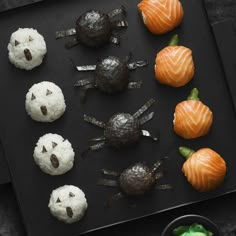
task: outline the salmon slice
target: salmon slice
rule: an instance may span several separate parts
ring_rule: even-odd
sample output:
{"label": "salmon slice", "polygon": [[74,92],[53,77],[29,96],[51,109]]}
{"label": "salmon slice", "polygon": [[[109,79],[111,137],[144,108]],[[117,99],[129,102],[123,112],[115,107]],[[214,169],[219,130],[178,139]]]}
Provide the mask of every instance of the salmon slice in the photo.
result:
{"label": "salmon slice", "polygon": [[212,125],[213,121],[213,114],[209,107],[205,105],[200,101],[194,100],[187,100],[177,104],[177,105],[175,109],[174,130],[178,135],[186,139],[191,139],[200,137],[206,135],[209,131]]}
{"label": "salmon slice", "polygon": [[151,33],[155,34],[164,34],[172,30],[178,26],[182,22],[184,14],[183,8],[181,2],[178,0],[143,0],[138,4],[138,8],[141,13],[143,20],[144,23]]}
{"label": "salmon slice", "polygon": [[160,83],[168,85],[174,87],[180,87],[185,85],[190,81],[191,81],[194,75],[195,71],[194,63],[193,61],[192,54],[192,50],[186,47],[182,46],[169,46],[167,47],[166,47],[157,54],[155,64],[156,62],[155,69],[155,76],[156,78]]}
{"label": "salmon slice", "polygon": [[194,188],[200,192],[206,192],[213,191],[223,183],[226,173],[226,164],[223,158],[216,152],[209,148],[202,148],[192,154],[183,165],[182,170],[188,181]]}

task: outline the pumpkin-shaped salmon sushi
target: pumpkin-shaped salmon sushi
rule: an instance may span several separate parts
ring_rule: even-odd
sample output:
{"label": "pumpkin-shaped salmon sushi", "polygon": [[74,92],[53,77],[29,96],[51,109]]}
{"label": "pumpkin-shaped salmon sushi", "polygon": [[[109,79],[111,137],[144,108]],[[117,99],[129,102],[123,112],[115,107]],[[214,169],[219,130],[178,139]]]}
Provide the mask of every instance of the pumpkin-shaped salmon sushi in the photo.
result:
{"label": "pumpkin-shaped salmon sushi", "polygon": [[213,121],[213,114],[209,107],[204,104],[200,101],[198,96],[199,92],[195,87],[191,92],[190,96],[186,100],[181,102],[176,106],[175,110],[174,119],[173,124],[174,122],[174,129],[175,133],[182,137],[186,139],[192,139],[200,137],[206,135],[209,131],[212,125]]}
{"label": "pumpkin-shaped salmon sushi", "polygon": [[218,153],[213,150],[209,148],[202,148],[195,152],[195,151],[186,147],[180,147],[179,150],[180,154],[186,159],[185,163],[183,164],[182,171],[186,177],[188,181],[197,191],[202,192],[207,192],[212,191],[219,187],[223,183],[226,173],[226,168],[227,170],[226,164],[224,160]]}
{"label": "pumpkin-shaped salmon sushi", "polygon": [[194,76],[195,68],[193,59],[192,54],[192,50],[186,47],[182,46],[178,46],[179,40],[178,35],[174,35],[167,46],[158,53],[157,54],[155,62],[155,76],[158,81],[163,84],[174,87],[181,87],[185,85],[191,81]]}
{"label": "pumpkin-shaped salmon sushi", "polygon": [[138,4],[138,8],[142,16],[143,20],[144,23],[151,33],[155,34],[164,34],[172,30],[181,24],[184,14],[183,8],[181,2],[178,0],[143,0]]}

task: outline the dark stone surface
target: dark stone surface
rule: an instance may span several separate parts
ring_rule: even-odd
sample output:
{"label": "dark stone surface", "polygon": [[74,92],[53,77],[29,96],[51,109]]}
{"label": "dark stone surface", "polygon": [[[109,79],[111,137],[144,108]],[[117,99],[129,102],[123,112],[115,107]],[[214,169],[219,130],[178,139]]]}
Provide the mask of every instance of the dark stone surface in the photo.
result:
{"label": "dark stone surface", "polygon": [[[206,5],[208,12],[209,17],[212,23],[218,21],[222,20],[226,18],[232,18],[234,22],[234,26],[236,26],[236,1],[234,0],[205,0]],[[236,27],[235,28],[236,30]]]}
{"label": "dark stone surface", "polygon": [[21,6],[34,3],[39,1],[43,1],[41,0],[0,0],[0,12],[3,11],[10,9],[11,9]]}
{"label": "dark stone surface", "polygon": [[[209,201],[192,205],[156,215],[147,218],[116,226],[89,234],[90,235],[112,235],[116,236],[120,235],[153,236],[158,236],[167,224],[176,217],[186,214],[200,214],[210,218],[220,227],[224,236],[236,236],[236,193],[234,193]],[[21,217],[14,194],[13,190],[10,184],[0,186],[0,236],[22,236],[26,235],[22,222]],[[210,19],[212,23],[227,18],[233,18],[235,22],[236,22],[236,0],[205,0],[207,5]],[[22,4],[22,2],[35,2],[38,0],[0,0],[0,11],[10,7],[15,7],[15,2]],[[236,23],[234,26],[236,30]]]}

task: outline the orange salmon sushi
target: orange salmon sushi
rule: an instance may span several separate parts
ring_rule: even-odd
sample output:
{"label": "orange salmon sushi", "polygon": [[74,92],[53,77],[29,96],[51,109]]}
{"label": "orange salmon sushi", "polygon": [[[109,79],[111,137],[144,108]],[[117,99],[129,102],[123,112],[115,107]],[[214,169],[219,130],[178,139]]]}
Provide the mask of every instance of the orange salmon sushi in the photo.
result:
{"label": "orange salmon sushi", "polygon": [[202,103],[199,99],[198,95],[198,91],[195,87],[191,92],[190,97],[189,95],[188,100],[181,102],[176,106],[175,111],[173,125],[174,123],[174,130],[176,134],[186,139],[192,139],[200,137],[206,135],[209,131],[212,125],[213,121],[213,114],[209,107]]}
{"label": "orange salmon sushi", "polygon": [[163,49],[157,54],[155,62],[155,76],[158,81],[162,84],[174,87],[181,87],[185,85],[191,81],[194,76],[195,68],[193,59],[192,54],[192,50],[186,47],[182,46],[178,46],[178,35],[174,35],[171,40],[168,46]]}
{"label": "orange salmon sushi", "polygon": [[168,32],[172,30],[181,24],[184,14],[183,8],[181,2],[178,0],[143,0],[138,4],[138,8],[142,16],[143,21],[145,25],[151,33],[160,35]]}
{"label": "orange salmon sushi", "polygon": [[180,154],[186,159],[185,163],[183,164],[182,171],[190,184],[199,192],[207,192],[212,191],[219,187],[223,183],[226,173],[226,164],[224,160],[218,153],[213,150],[209,148],[202,148],[195,152],[195,151],[186,147],[180,147],[179,150]]}

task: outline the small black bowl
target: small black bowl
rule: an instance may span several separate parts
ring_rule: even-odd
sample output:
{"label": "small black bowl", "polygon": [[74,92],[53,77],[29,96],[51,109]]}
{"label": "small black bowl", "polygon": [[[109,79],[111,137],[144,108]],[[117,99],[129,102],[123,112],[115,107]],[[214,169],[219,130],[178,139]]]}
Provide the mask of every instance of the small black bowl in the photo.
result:
{"label": "small black bowl", "polygon": [[178,218],[177,218],[168,224],[162,233],[161,236],[172,236],[172,234],[173,230],[179,226],[184,225],[190,226],[191,225],[195,223],[197,223],[203,225],[208,231],[212,232],[214,236],[222,236],[219,229],[214,222],[213,222],[209,219],[203,216],[197,215],[185,215]]}

